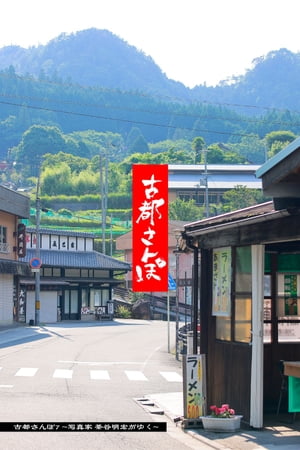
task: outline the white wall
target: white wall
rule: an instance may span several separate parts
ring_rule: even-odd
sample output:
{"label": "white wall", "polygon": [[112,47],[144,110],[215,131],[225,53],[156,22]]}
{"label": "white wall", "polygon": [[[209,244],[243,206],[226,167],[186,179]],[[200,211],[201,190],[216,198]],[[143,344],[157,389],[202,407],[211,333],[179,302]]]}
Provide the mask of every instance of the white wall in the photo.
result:
{"label": "white wall", "polygon": [[[40,294],[40,320],[39,318],[40,323],[50,323],[57,322],[57,291],[41,291]],[[27,291],[26,317],[26,323],[29,323],[30,319],[35,321],[35,291]]]}

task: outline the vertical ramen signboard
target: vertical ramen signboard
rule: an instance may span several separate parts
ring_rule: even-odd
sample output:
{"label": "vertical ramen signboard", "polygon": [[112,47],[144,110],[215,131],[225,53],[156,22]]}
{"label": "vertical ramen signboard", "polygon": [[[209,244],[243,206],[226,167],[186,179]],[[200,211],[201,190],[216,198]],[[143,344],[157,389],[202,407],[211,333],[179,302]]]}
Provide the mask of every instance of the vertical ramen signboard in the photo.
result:
{"label": "vertical ramen signboard", "polygon": [[133,223],[132,237],[133,259],[132,288],[134,292],[164,292],[168,291],[168,165],[152,165],[134,164],[132,168],[133,179],[132,183],[133,209],[132,215]]}

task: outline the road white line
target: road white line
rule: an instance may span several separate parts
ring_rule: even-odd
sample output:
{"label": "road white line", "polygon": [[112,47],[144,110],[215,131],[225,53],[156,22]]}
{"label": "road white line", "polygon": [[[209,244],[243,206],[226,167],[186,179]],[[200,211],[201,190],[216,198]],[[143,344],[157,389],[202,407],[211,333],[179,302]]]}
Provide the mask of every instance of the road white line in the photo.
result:
{"label": "road white line", "polygon": [[104,370],[91,370],[90,373],[90,378],[94,380],[109,380],[110,378],[108,371]]}
{"label": "road white line", "polygon": [[56,361],[59,363],[72,364],[79,364],[77,365],[83,364],[95,366],[100,365],[139,365],[143,364],[143,361],[136,362],[128,361],[77,361],[61,360]]}
{"label": "road white line", "polygon": [[13,385],[0,385],[0,388],[13,388]]}
{"label": "road white line", "polygon": [[129,371],[125,370],[125,373],[129,380],[134,381],[148,381],[148,380],[142,372],[138,371]]}
{"label": "road white line", "polygon": [[38,370],[38,368],[21,368],[16,372],[15,376],[28,377],[33,377],[36,373]]}
{"label": "road white line", "polygon": [[172,382],[182,382],[182,376],[179,374],[175,372],[160,372],[160,373],[167,381]]}
{"label": "road white line", "polygon": [[73,370],[60,369],[56,369],[54,372],[53,376],[54,378],[58,378],[71,379],[73,374]]}

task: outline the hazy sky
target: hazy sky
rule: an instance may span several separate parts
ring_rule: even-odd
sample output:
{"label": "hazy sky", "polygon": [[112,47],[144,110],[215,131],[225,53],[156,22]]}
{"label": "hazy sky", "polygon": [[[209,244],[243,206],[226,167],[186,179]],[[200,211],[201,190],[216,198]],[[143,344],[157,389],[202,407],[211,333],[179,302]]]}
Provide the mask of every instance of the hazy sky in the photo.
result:
{"label": "hazy sky", "polygon": [[90,28],[107,29],[152,58],[169,78],[181,82],[190,87],[201,84],[213,85],[234,75],[240,75],[250,68],[253,59],[265,55],[270,51],[286,48],[294,52],[300,51],[299,23],[300,19],[300,0],[133,0],[3,0],[1,4],[0,17],[0,47],[13,44],[25,47],[41,44],[45,44],[62,33],[70,33]]}

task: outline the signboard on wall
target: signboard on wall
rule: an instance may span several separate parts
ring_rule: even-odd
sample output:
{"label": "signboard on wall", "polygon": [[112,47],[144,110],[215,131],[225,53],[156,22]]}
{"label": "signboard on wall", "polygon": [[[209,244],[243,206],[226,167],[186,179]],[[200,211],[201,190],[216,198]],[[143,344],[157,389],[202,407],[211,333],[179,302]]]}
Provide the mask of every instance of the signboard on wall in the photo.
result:
{"label": "signboard on wall", "polygon": [[132,184],[133,203],[132,207],[133,223],[132,237],[133,259],[132,290],[136,292],[164,292],[168,291],[168,165],[152,165],[134,164],[132,170],[133,181]]}
{"label": "signboard on wall", "polygon": [[231,316],[231,247],[225,247],[224,248],[214,249],[213,252],[213,293],[212,314],[216,316]]}

